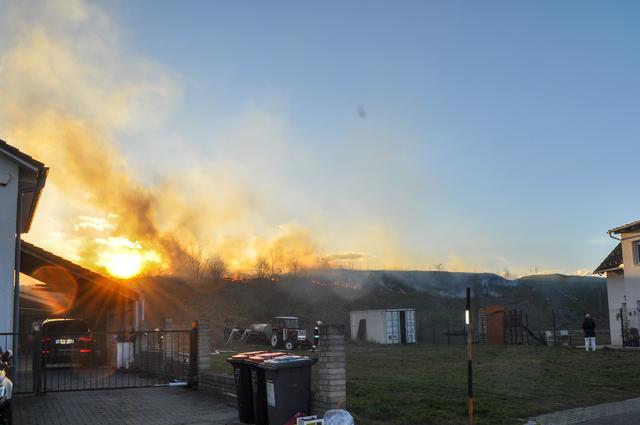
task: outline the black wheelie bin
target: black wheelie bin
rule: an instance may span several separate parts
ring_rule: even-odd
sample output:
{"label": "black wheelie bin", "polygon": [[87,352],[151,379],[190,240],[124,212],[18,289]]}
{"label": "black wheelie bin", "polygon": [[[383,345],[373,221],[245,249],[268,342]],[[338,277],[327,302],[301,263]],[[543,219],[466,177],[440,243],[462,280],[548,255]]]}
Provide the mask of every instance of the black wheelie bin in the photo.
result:
{"label": "black wheelie bin", "polygon": [[297,413],[309,414],[310,410],[310,398],[311,366],[316,363],[317,359],[313,359],[306,356],[288,355],[269,359],[258,365],[258,369],[264,370],[266,395],[269,421],[269,425],[282,425]]}
{"label": "black wheelie bin", "polygon": [[252,399],[251,378],[251,369],[246,360],[250,357],[259,354],[264,353],[264,351],[239,353],[226,360],[233,366],[234,372],[234,378],[236,390],[238,417],[240,422],[250,424],[254,424],[254,412]]}
{"label": "black wheelie bin", "polygon": [[252,398],[254,423],[257,425],[269,425],[269,420],[266,393],[265,378],[264,370],[259,367],[264,361],[286,355],[288,353],[280,352],[265,352],[247,358],[247,363],[250,367],[251,391]]}

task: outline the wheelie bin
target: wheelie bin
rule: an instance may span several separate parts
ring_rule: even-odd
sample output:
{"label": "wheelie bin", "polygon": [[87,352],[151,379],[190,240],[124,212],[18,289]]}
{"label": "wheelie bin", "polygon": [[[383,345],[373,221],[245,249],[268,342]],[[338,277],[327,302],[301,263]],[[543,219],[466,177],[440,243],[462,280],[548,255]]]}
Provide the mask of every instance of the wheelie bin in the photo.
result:
{"label": "wheelie bin", "polygon": [[310,398],[311,366],[316,363],[317,359],[312,359],[306,356],[286,355],[266,360],[257,366],[264,371],[265,385],[269,423],[271,425],[281,425],[298,413],[310,413]]}
{"label": "wheelie bin", "polygon": [[248,357],[247,362],[250,368],[251,389],[254,423],[257,425],[269,425],[269,420],[267,404],[267,399],[265,383],[265,377],[264,370],[259,367],[264,361],[286,355],[284,352],[267,352]]}
{"label": "wheelie bin", "polygon": [[254,424],[254,414],[251,385],[251,369],[246,360],[250,357],[259,354],[264,353],[264,351],[239,353],[226,360],[233,366],[234,372],[234,378],[236,390],[238,417],[240,422],[250,424]]}

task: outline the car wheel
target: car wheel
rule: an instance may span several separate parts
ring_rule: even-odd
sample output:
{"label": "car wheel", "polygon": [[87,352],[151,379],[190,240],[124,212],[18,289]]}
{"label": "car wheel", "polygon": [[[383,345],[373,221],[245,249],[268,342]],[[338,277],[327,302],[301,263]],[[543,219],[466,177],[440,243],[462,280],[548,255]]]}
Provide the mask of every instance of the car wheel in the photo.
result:
{"label": "car wheel", "polygon": [[287,351],[289,351],[293,350],[294,346],[294,345],[293,341],[289,340],[287,340],[284,346]]}
{"label": "car wheel", "polygon": [[271,345],[273,348],[277,348],[281,345],[279,333],[276,332],[272,334],[271,339]]}

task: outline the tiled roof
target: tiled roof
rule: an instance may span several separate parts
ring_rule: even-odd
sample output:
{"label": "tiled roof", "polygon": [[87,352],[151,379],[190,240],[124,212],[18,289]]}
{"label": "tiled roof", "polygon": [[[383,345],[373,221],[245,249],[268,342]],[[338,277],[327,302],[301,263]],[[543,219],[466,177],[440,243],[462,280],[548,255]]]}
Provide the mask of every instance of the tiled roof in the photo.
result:
{"label": "tiled roof", "polygon": [[623,265],[623,261],[622,248],[621,243],[618,243],[614,249],[611,252],[593,272],[595,274],[600,274],[605,272],[614,270],[618,269]]}

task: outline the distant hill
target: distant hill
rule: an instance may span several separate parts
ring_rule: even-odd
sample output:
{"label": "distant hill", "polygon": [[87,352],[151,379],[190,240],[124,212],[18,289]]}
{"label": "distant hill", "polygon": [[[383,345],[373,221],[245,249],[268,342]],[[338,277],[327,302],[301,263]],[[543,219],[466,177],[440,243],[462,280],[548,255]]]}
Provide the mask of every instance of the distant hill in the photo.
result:
{"label": "distant hill", "polygon": [[527,315],[531,328],[538,330],[550,329],[554,310],[558,328],[578,329],[584,312],[590,312],[597,320],[600,328],[608,328],[606,281],[602,278],[558,275],[533,275],[511,280],[491,273],[463,273],[428,271],[384,271],[310,270],[301,277],[277,280],[247,280],[239,282],[204,283],[192,284],[176,278],[151,278],[137,284],[146,299],[145,310],[150,326],[159,327],[163,317],[169,317],[186,327],[196,318],[204,317],[211,320],[216,344],[221,343],[223,326],[243,327],[256,322],[265,322],[276,315],[292,315],[300,317],[306,326],[311,327],[316,320],[348,325],[350,310],[410,307],[416,308],[420,336],[433,338],[433,334],[440,335],[447,322],[452,329],[462,328],[465,288],[472,287],[474,308],[499,303],[511,309],[520,309]]}

